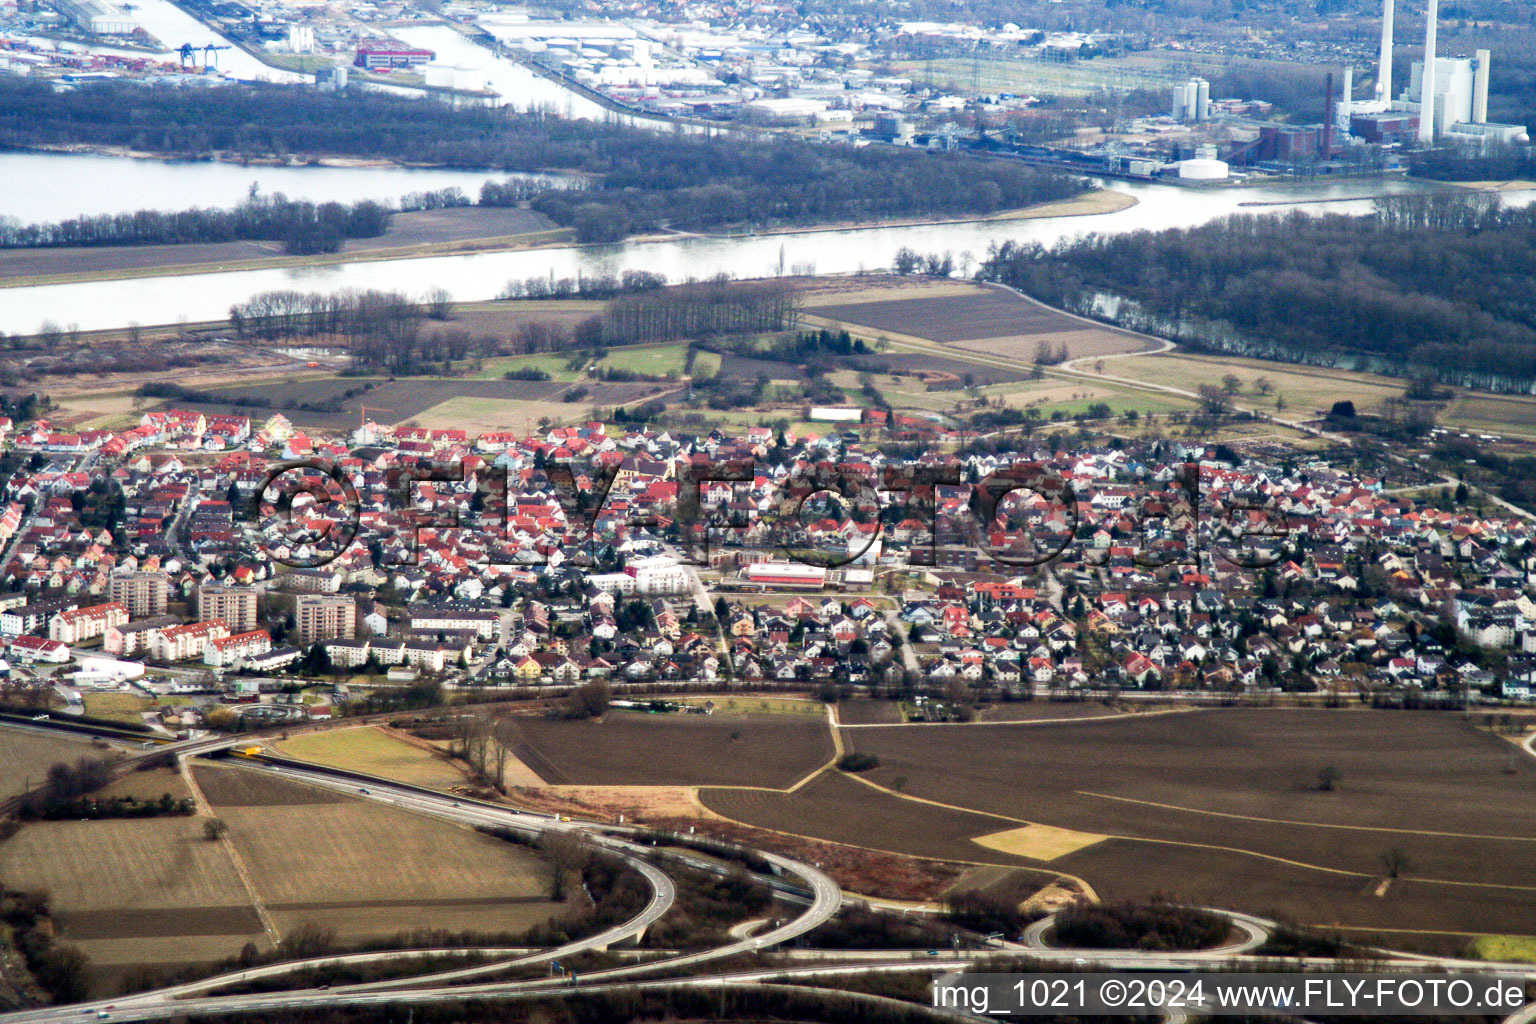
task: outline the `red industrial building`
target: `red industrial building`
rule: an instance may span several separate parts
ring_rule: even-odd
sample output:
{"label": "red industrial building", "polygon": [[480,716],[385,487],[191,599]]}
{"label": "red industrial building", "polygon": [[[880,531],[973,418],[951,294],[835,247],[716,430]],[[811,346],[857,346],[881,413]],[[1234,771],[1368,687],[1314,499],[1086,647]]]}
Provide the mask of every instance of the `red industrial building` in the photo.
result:
{"label": "red industrial building", "polygon": [[1371,144],[1387,145],[1412,143],[1417,137],[1419,122],[1418,114],[1395,111],[1387,111],[1378,113],[1362,113],[1352,114],[1350,120],[1350,131],[1353,136]]}

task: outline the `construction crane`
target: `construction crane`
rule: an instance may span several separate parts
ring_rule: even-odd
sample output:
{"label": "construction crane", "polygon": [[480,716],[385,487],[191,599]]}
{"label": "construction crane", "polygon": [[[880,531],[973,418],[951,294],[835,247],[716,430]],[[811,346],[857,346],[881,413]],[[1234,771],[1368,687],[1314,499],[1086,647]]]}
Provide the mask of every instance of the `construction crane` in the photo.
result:
{"label": "construction crane", "polygon": [[221,46],[209,43],[203,48],[204,56],[204,67],[214,66],[216,62],[216,52],[231,49],[232,47],[227,45]]}
{"label": "construction crane", "polygon": [[364,405],[360,405],[359,430],[365,426],[367,412],[372,411],[395,411],[392,409],[381,407],[368,407]]}

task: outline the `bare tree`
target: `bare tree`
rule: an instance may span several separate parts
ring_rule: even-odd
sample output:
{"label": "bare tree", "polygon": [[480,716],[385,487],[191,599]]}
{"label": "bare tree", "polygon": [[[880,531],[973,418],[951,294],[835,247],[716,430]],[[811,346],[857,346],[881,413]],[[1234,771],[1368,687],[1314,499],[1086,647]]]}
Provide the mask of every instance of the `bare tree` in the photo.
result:
{"label": "bare tree", "polygon": [[585,867],[589,854],[587,849],[576,836],[566,833],[550,833],[541,840],[539,848],[550,868],[551,874],[551,900],[562,901],[566,898],[567,877],[570,873]]}
{"label": "bare tree", "polygon": [[1219,417],[1226,415],[1231,406],[1228,394],[1217,387],[1207,384],[1201,384],[1198,389],[1198,394],[1202,409],[1210,416]]}
{"label": "bare tree", "polygon": [[438,286],[428,290],[423,298],[428,317],[435,320],[443,321],[451,318],[453,301],[452,296],[445,288]]}

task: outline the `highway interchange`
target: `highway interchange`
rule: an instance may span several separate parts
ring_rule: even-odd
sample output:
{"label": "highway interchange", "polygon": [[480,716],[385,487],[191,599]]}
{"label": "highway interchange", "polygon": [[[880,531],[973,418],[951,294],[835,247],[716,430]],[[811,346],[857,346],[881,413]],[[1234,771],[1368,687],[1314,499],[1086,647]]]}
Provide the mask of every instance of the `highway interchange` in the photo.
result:
{"label": "highway interchange", "polygon": [[[1251,954],[1267,940],[1274,923],[1254,916],[1223,911],[1241,938],[1216,949],[1175,953],[1059,949],[1047,945],[1051,918],[1034,923],[1019,939],[982,952],[947,953],[939,960],[928,950],[793,951],[776,966],[678,977],[678,972],[737,956],[769,951],[815,929],[835,915],[846,901],[837,884],[816,868],[767,851],[751,851],[774,867],[774,875],[763,878],[781,899],[800,905],[799,913],[766,931],[705,950],[680,953],[655,952],[652,958],[573,977],[565,975],[505,980],[493,976],[635,942],[676,904],[676,885],[658,863],[681,862],[699,870],[721,870],[715,863],[672,849],[658,849],[642,842],[645,831],[525,811],[335,770],[237,757],[229,761],[245,770],[266,772],[470,827],[514,829],[531,836],[569,835],[623,860],[645,880],[651,895],[635,916],[593,935],[550,949],[403,950],[359,953],[276,963],[114,999],[0,1014],[0,1024],[51,1024],[71,1020],[157,1021],[196,1015],[261,1014],[268,1011],[343,1006],[415,1005],[474,999],[517,1000],[548,996],[576,985],[583,991],[771,984],[774,980],[877,971],[949,973],[1005,953],[1080,967],[1090,962],[1099,970],[1200,970],[1232,965],[1251,970],[1271,968],[1276,960]],[[470,954],[480,955],[472,965],[368,983],[252,994],[218,995],[220,989],[326,965]],[[1379,970],[1470,970],[1527,982],[1536,981],[1536,966],[1461,960],[1384,951]],[[178,757],[206,755],[249,743],[249,738],[211,737],[134,752],[130,760],[172,752]],[[1359,968],[1327,958],[1291,958],[1286,965],[1321,971]],[[1536,1024],[1536,1009],[1512,1014],[1504,1024]],[[40,729],[44,726],[6,721],[6,727]]]}

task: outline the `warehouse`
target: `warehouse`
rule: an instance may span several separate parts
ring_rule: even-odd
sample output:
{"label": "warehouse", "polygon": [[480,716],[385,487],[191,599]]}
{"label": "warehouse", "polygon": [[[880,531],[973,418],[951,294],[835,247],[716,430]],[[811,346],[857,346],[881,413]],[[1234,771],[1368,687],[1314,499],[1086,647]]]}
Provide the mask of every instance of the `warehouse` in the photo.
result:
{"label": "warehouse", "polygon": [[826,572],[825,568],[790,562],[761,562],[749,564],[742,572],[743,578],[748,582],[767,586],[821,589],[826,583]]}

